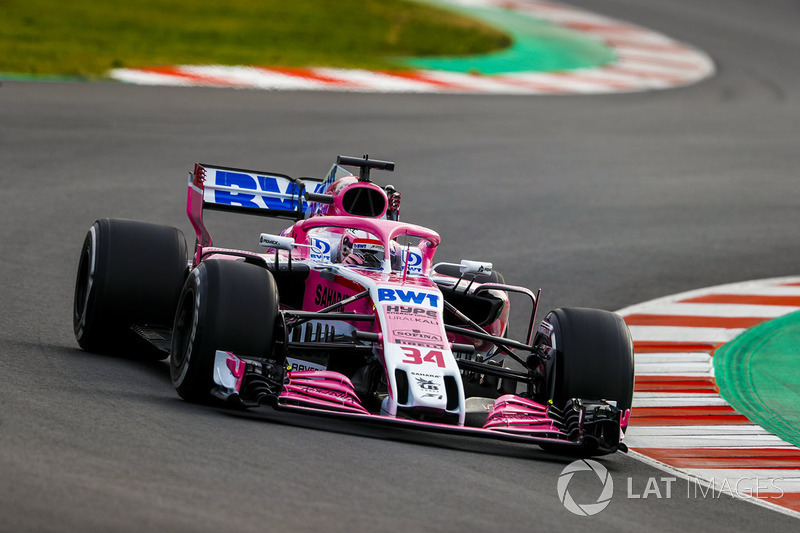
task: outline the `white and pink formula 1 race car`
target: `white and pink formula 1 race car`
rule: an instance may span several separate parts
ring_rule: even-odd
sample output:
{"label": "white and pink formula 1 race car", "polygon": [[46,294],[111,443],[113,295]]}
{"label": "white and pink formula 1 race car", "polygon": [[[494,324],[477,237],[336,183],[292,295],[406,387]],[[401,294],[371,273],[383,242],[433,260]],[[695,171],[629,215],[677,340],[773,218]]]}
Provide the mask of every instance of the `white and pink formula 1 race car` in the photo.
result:
{"label": "white and pink formula 1 race car", "polygon": [[[196,232],[196,244],[190,253],[180,229],[131,220],[101,219],[90,228],[82,248],[75,289],[74,328],[78,344],[87,351],[169,359],[172,382],[181,397],[191,402],[227,404],[241,409],[268,406],[280,410],[370,420],[379,423],[537,444],[551,450],[599,455],[627,449],[621,441],[630,416],[634,381],[632,341],[626,325],[617,314],[596,309],[566,308],[553,310],[535,327],[538,296],[526,288],[510,285],[487,262],[433,263],[441,237],[430,229],[399,221],[400,194],[391,186],[381,187],[371,181],[370,170],[393,171],[395,163],[341,155],[324,180],[197,164],[188,179],[187,213]],[[202,217],[210,209],[292,219],[295,223],[279,234],[260,234],[261,253],[215,247]],[[524,340],[508,339],[510,297],[530,299],[531,312]],[[343,167],[358,168],[357,177]]]}

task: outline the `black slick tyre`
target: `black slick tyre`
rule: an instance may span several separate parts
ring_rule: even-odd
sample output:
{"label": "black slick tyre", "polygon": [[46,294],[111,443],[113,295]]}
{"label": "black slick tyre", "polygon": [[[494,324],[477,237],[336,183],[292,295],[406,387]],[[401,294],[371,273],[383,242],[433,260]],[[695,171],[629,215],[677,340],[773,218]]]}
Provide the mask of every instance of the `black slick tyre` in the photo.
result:
{"label": "black slick tyre", "polygon": [[217,350],[231,352],[237,355],[264,358],[271,355],[278,316],[278,290],[272,274],[264,268],[239,261],[223,260],[206,260],[191,272],[184,285],[175,315],[170,362],[171,379],[179,395],[187,401],[202,403],[211,401],[210,390],[215,387],[212,374]]}
{"label": "black slick tyre", "polygon": [[134,355],[150,358],[163,358],[167,355],[149,345],[131,331],[131,326],[144,324],[167,327],[171,325],[177,303],[188,269],[186,241],[182,232],[176,228],[132,220],[102,219],[95,222],[89,230],[82,246],[75,286],[73,313],[74,332],[78,343],[84,350],[97,353]]}
{"label": "black slick tyre", "polygon": [[550,312],[544,320],[552,326],[551,338],[542,340],[557,351],[554,367],[551,372],[550,387],[550,396],[556,406],[560,407],[571,398],[580,398],[586,400],[603,400],[615,403],[623,413],[631,407],[634,383],[634,361],[632,341],[627,326],[619,315],[604,310],[580,308],[561,308]]}

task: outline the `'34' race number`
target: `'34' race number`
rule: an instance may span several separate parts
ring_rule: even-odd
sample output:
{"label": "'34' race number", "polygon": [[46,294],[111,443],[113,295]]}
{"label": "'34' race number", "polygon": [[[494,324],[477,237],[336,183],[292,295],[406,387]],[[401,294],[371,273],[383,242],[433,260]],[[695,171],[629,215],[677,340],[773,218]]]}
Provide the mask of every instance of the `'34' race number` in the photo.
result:
{"label": "'34' race number", "polygon": [[444,357],[442,351],[432,350],[428,351],[424,356],[419,349],[411,347],[402,347],[402,349],[405,354],[406,358],[401,361],[404,363],[418,365],[427,362],[436,363],[438,367],[445,368]]}

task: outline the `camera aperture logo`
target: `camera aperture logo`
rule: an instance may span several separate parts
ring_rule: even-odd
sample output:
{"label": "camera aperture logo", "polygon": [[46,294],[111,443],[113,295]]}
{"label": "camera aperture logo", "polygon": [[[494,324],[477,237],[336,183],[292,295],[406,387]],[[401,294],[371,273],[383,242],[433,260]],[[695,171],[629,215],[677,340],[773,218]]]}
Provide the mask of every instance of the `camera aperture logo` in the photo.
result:
{"label": "camera aperture logo", "polygon": [[[592,516],[597,514],[604,510],[608,505],[613,495],[613,480],[605,467],[601,464],[595,461],[588,459],[581,459],[571,463],[564,468],[559,477],[557,485],[557,491],[560,500],[567,510],[579,516]],[[568,487],[575,473],[583,471],[589,471],[594,472],[602,485],[602,491],[596,502],[579,504],[573,499],[568,490]]]}

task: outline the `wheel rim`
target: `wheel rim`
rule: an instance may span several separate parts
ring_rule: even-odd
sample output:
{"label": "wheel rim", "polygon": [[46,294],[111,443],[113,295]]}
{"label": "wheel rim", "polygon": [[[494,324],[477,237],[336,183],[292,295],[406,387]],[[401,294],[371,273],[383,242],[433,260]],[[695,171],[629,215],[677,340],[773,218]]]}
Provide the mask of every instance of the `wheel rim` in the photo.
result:
{"label": "wheel rim", "polygon": [[90,275],[90,271],[89,267],[91,260],[89,247],[85,247],[80,259],[75,290],[74,307],[74,315],[76,319],[82,317],[87,306],[87,298],[89,290]]}
{"label": "wheel rim", "polygon": [[195,320],[195,291],[191,289],[183,293],[180,303],[173,334],[172,364],[174,381],[178,383],[182,382],[186,372],[185,366],[188,364],[190,347],[192,340],[193,325]]}
{"label": "wheel rim", "polygon": [[92,286],[94,282],[94,259],[96,244],[96,226],[92,226],[85,240],[81,255],[76,279],[73,312],[73,318],[75,335],[79,342],[83,339],[85,333],[89,300],[92,290]]}

